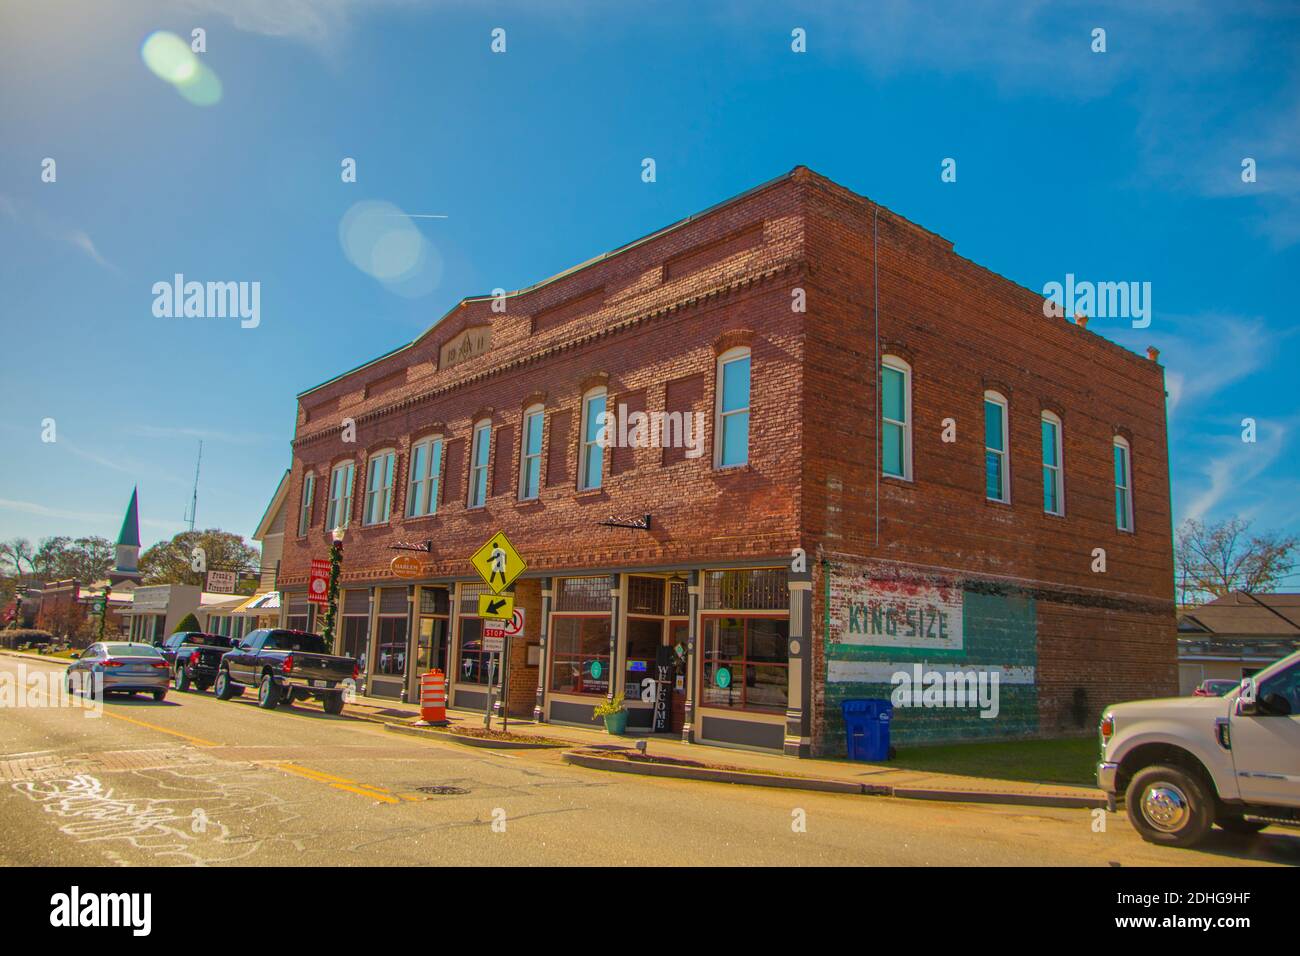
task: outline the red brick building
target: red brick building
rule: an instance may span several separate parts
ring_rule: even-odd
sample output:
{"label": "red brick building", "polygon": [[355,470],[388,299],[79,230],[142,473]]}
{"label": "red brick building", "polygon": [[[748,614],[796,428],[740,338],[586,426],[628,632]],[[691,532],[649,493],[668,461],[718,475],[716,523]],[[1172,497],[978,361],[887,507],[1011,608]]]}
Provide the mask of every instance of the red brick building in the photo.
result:
{"label": "red brick building", "polygon": [[[894,737],[904,741],[1047,735],[1086,730],[1109,701],[1177,690],[1169,486],[1162,368],[1069,321],[1045,316],[1042,297],[956,255],[950,242],[800,166],[782,177],[522,291],[467,299],[413,343],[300,394],[281,580],[286,623],[317,626],[304,597],[311,558],[327,556],[330,528],[347,524],[339,644],[364,660],[370,694],[413,694],[419,672],[440,665],[449,673],[451,706],[483,707],[488,673],[470,554],[502,530],[529,564],[514,588],[525,630],[509,644],[509,708],[544,720],[588,723],[594,703],[627,688],[631,728],[651,728],[654,707],[639,700],[661,673],[674,690],[659,719],[686,740],[808,753],[843,753],[841,700],[895,695]],[[418,578],[397,577],[391,560],[413,554],[424,563]],[[902,676],[920,680],[914,700],[898,699]],[[658,441],[636,442],[661,424]]]}

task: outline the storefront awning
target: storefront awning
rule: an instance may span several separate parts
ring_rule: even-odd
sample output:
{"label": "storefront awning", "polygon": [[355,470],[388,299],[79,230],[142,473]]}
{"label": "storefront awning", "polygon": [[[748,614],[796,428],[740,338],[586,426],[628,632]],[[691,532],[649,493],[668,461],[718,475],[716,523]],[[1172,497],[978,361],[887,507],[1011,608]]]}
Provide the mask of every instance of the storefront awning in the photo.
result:
{"label": "storefront awning", "polygon": [[278,611],[280,607],[280,596],[278,590],[255,595],[248,599],[232,611],[231,615],[256,616]]}

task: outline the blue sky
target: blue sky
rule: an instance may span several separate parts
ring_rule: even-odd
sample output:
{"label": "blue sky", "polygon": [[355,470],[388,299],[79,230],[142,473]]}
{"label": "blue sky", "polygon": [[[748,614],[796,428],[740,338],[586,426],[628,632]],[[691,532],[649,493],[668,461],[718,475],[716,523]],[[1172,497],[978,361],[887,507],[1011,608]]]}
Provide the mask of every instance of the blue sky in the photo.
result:
{"label": "blue sky", "polygon": [[[183,529],[199,438],[205,441],[197,523],[250,535],[289,460],[296,393],[416,337],[465,295],[525,286],[804,163],[953,241],[960,253],[1034,290],[1071,272],[1082,279],[1151,282],[1154,313],[1150,329],[1097,319],[1089,327],[1137,351],[1155,343],[1167,368],[1175,514],[1252,517],[1260,527],[1300,531],[1295,370],[1300,367],[1292,287],[1300,273],[1300,21],[1295,4],[1070,4],[629,3],[479,4],[409,0],[140,0],[133,2],[6,0],[0,11],[0,374],[0,537],[116,533],[132,486],[138,483],[145,545]],[[340,220],[362,200],[388,201],[416,219],[429,258],[418,287],[395,290],[352,265],[340,244]],[[192,279],[260,281],[261,325],[244,330],[235,319],[155,318],[151,286],[180,272]],[[156,29],[189,37],[196,26],[207,31],[201,62],[221,79],[220,102],[195,106],[144,66],[140,44]],[[1239,440],[1244,416],[1258,419],[1258,442]],[[342,158],[357,159],[357,183],[340,182]],[[807,54],[790,51],[793,28],[807,30]],[[1258,182],[1241,182],[1242,158],[1257,160]],[[494,27],[506,29],[506,54],[489,51]],[[657,183],[641,182],[642,158],[656,159]],[[943,158],[957,160],[957,182],[940,182]],[[44,158],[56,159],[57,182],[40,181]],[[1090,51],[1095,27],[1106,29],[1106,53]],[[41,442],[43,419],[56,420],[57,442]]]}

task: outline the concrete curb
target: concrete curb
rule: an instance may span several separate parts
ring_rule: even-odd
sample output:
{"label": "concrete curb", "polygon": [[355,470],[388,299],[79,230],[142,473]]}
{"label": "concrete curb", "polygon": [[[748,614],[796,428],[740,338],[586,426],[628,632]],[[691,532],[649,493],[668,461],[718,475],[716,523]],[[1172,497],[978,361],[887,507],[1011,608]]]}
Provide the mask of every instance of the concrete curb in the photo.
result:
{"label": "concrete curb", "polygon": [[[863,794],[868,786],[860,783],[819,778],[798,778],[756,773],[651,763],[639,764],[620,759],[573,751],[567,751],[561,755],[564,762],[586,768],[616,772],[778,788],[838,793]],[[886,788],[871,787],[873,792]]]}
{"label": "concrete curb", "polygon": [[384,723],[386,730],[396,733],[436,740],[447,740],[469,746],[497,750],[527,750],[556,749],[571,745],[567,743],[555,743],[508,741],[498,741],[482,738],[472,737],[444,730],[431,730],[393,723]]}
{"label": "concrete curb", "polygon": [[1107,802],[1103,795],[1095,796],[1021,793],[1002,791],[951,790],[863,783],[825,778],[787,777],[738,771],[647,763],[643,764],[577,751],[567,751],[561,755],[564,762],[587,768],[615,772],[810,791],[893,797],[901,799],[926,800],[957,803],[974,803],[1031,806],[1064,809],[1106,808]]}
{"label": "concrete curb", "polygon": [[1031,806],[1066,809],[1107,808],[1107,799],[1103,794],[1093,797],[1056,794],[1039,794],[998,791],[948,790],[910,787],[894,787],[893,796],[903,799],[925,800],[949,802]]}

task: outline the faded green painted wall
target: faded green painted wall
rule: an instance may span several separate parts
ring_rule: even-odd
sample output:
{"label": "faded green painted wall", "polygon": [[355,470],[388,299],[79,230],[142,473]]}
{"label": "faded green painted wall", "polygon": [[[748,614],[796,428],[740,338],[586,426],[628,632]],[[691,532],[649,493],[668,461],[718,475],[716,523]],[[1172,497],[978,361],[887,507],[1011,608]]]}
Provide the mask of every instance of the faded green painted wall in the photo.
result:
{"label": "faded green painted wall", "polygon": [[[998,672],[998,686],[994,697],[991,677],[985,677],[985,703],[996,701],[997,716],[981,717],[980,701],[965,701],[971,706],[959,707],[951,696],[945,706],[895,706],[891,735],[894,745],[1024,737],[1038,733],[1037,650],[1036,608],[1033,598],[1014,593],[995,594],[932,583],[910,584],[872,578],[869,570],[838,567],[832,571],[828,629],[826,619],[815,621],[826,648],[825,719],[821,745],[823,754],[844,754],[846,749],[841,702],[856,698],[896,698],[893,675],[902,672],[914,678],[918,663],[923,672]],[[960,648],[949,633],[943,640],[940,633],[960,624]],[[892,624],[881,611],[881,603],[895,607]]]}

